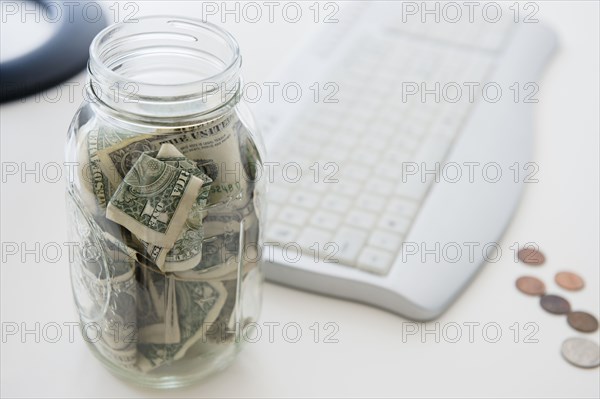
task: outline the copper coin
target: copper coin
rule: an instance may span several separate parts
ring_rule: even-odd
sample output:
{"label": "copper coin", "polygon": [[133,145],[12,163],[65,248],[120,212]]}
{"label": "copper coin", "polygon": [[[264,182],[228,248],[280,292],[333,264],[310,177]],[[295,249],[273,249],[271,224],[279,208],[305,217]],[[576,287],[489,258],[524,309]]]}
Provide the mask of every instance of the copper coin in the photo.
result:
{"label": "copper coin", "polygon": [[598,328],[598,320],[592,315],[588,313],[579,311],[575,311],[568,314],[567,319],[569,325],[573,328],[579,331],[584,332],[595,332]]}
{"label": "copper coin", "polygon": [[569,302],[565,299],[559,296],[555,295],[545,295],[541,297],[540,302],[541,307],[547,311],[554,314],[567,314],[570,310],[570,306]]}
{"label": "copper coin", "polygon": [[582,289],[584,286],[584,282],[582,278],[578,275],[574,273],[570,272],[560,272],[555,275],[555,280],[557,284],[563,288],[568,290],[575,291]]}
{"label": "copper coin", "polygon": [[522,248],[518,253],[518,259],[525,263],[529,265],[542,265],[545,261],[545,257],[542,252],[534,248],[526,247],[528,248]]}
{"label": "copper coin", "polygon": [[534,277],[528,276],[522,276],[516,280],[516,286],[518,290],[525,294],[535,296],[544,295],[545,291],[545,287],[544,283],[540,280]]}

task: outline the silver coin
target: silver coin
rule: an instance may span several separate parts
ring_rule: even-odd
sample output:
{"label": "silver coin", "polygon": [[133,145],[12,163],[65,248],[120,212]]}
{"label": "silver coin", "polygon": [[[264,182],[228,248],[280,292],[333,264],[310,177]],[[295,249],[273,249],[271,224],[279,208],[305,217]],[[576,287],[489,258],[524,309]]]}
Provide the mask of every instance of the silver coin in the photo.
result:
{"label": "silver coin", "polygon": [[592,368],[600,366],[600,347],[595,343],[587,339],[581,338],[567,338],[562,345],[561,352],[564,358],[573,365],[584,368]]}

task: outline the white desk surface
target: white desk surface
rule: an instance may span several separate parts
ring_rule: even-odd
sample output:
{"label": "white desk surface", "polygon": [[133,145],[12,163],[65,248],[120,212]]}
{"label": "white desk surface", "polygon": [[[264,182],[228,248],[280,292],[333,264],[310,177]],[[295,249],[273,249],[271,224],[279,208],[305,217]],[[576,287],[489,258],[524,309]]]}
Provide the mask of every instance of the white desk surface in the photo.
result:
{"label": "white desk surface", "polygon": [[[461,397],[594,397],[600,396],[600,369],[584,370],[573,367],[561,359],[560,346],[565,337],[584,336],[569,327],[564,317],[550,315],[540,308],[536,299],[520,294],[514,287],[515,278],[528,273],[544,279],[550,292],[560,293],[570,300],[574,308],[599,315],[599,76],[599,8],[597,2],[561,2],[539,2],[539,17],[554,28],[560,40],[560,48],[541,80],[540,101],[535,108],[535,160],[539,165],[539,183],[528,186],[517,214],[501,243],[507,252],[512,242],[536,241],[547,254],[547,265],[533,270],[504,256],[500,262],[487,265],[474,283],[438,321],[442,327],[457,323],[462,326],[463,337],[459,343],[439,342],[430,334],[423,344],[418,335],[402,342],[403,318],[368,306],[320,296],[266,283],[261,322],[298,323],[304,334],[298,343],[287,343],[278,328],[271,344],[265,335],[258,343],[249,344],[230,368],[200,384],[166,393],[135,387],[113,377],[93,357],[78,334],[70,343],[65,329],[59,343],[37,342],[32,334],[25,337],[3,335],[1,347],[1,397],[273,397],[348,396]],[[38,263],[30,256],[25,263],[17,257],[6,257],[1,268],[1,317],[3,328],[16,323],[27,327],[76,321],[66,260],[50,263],[42,260]],[[62,162],[65,132],[81,98],[80,89],[72,102],[65,96],[57,102],[27,100],[3,105],[0,110],[2,163]],[[35,182],[30,175],[25,183],[11,176],[2,185],[2,242],[24,242],[27,246],[66,241],[63,183]],[[265,81],[285,50],[316,24],[306,19],[297,24],[226,24],[241,44],[247,81]],[[573,269],[584,277],[588,286],[578,293],[565,292],[555,285],[553,275],[561,269]],[[191,15],[192,3],[150,2],[140,4],[140,14],[156,11]],[[333,322],[339,326],[338,343],[313,343],[311,324]],[[486,343],[480,327],[493,321],[501,327],[502,336],[498,343]],[[538,343],[524,343],[526,322],[536,323]],[[464,323],[480,323],[470,344]],[[519,323],[520,333],[517,344],[514,340],[513,323]],[[599,333],[585,335],[597,343]],[[72,80],[83,84],[83,73]]]}

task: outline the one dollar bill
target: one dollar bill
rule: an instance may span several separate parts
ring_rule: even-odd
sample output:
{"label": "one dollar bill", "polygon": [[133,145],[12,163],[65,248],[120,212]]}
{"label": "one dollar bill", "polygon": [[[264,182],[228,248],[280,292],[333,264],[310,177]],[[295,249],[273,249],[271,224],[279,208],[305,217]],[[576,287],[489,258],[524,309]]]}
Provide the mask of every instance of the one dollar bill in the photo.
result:
{"label": "one dollar bill", "polygon": [[177,169],[143,153],[127,174],[108,204],[106,215],[108,219],[125,227],[143,241],[163,247],[171,248],[181,232],[191,209],[195,203],[204,182],[184,169]]}

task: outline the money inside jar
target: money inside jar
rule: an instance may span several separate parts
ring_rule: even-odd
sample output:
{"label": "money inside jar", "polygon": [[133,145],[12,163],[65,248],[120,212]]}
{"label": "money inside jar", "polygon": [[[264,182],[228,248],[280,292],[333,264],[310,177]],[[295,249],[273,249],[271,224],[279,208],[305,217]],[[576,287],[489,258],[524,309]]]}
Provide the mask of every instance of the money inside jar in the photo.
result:
{"label": "money inside jar", "polygon": [[92,242],[97,249],[95,256],[85,255],[82,245],[72,265],[75,293],[83,323],[95,322],[101,329],[101,338],[92,344],[104,357],[120,367],[143,373],[154,373],[162,366],[213,353],[239,339],[239,330],[244,327],[243,286],[246,279],[256,279],[258,258],[246,256],[246,251],[258,247],[260,207],[253,171],[261,161],[258,150],[234,113],[206,122],[181,128],[161,128],[147,132],[130,131],[106,124],[93,117],[77,131],[77,149],[79,160],[78,179],[69,193],[69,213],[74,220],[70,235],[77,242]]}

